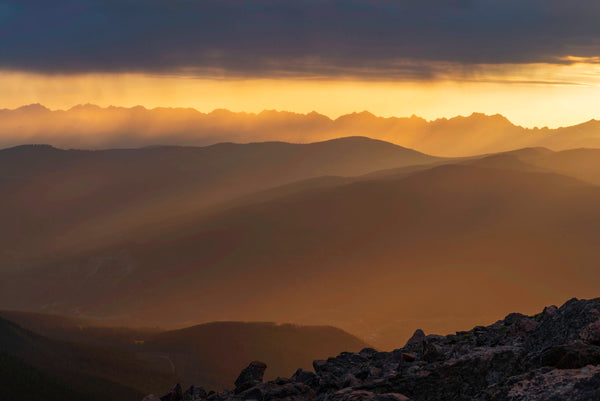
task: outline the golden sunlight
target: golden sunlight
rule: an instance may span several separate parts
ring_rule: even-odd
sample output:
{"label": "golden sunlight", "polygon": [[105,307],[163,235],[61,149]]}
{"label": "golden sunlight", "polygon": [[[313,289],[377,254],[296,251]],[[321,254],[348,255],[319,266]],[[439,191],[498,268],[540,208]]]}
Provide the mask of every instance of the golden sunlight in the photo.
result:
{"label": "golden sunlight", "polygon": [[192,107],[205,113],[222,107],[234,111],[259,112],[266,109],[273,109],[307,113],[313,110],[333,118],[348,113],[365,110],[381,116],[408,116],[414,114],[429,119],[482,112],[488,114],[501,113],[516,124],[527,127],[542,126],[556,127],[575,124],[599,117],[596,101],[600,96],[600,66],[569,60],[574,63],[569,65],[531,65],[503,67],[485,66],[444,80],[406,82],[372,81],[345,79],[214,79],[176,76],[172,75],[116,74],[45,75],[6,71],[0,72],[0,106],[7,108],[16,108],[25,104],[40,103],[52,109],[67,109],[77,104],[91,103],[103,106],[115,105],[128,107],[140,105],[150,108],[162,106],[171,107]]}

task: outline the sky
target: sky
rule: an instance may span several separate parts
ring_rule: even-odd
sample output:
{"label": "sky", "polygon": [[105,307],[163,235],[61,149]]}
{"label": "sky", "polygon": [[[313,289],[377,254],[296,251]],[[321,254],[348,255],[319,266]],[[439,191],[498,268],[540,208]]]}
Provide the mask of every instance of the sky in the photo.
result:
{"label": "sky", "polygon": [[76,104],[91,103],[103,106],[192,107],[205,112],[218,108],[254,112],[273,109],[305,113],[314,110],[334,118],[349,112],[367,110],[380,116],[408,116],[414,114],[430,119],[481,112],[489,114],[499,113],[523,126],[551,126],[571,125],[600,116],[600,10],[600,3],[588,0],[360,0],[58,0],[50,2],[37,0],[0,0],[0,108],[16,108],[24,104],[41,103],[52,109],[66,109]]}

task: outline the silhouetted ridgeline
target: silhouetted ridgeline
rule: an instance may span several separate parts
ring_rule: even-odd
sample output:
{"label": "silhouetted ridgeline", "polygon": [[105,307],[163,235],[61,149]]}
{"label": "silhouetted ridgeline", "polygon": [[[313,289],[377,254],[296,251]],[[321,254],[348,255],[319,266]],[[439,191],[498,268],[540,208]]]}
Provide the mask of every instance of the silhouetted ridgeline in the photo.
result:
{"label": "silhouetted ridgeline", "polygon": [[514,125],[503,116],[474,113],[467,117],[442,118],[430,122],[415,116],[407,118],[379,117],[367,112],[347,114],[334,120],[315,112],[307,114],[268,110],[258,113],[237,113],[221,109],[205,114],[189,108],[156,108],[150,110],[140,106],[131,108],[111,107],[104,108],[93,105],[79,105],[65,111],[51,111],[38,103],[13,110],[0,110],[0,148],[27,143],[48,143],[61,147],[95,148],[138,147],[158,144],[203,146],[225,141],[240,142],[286,141],[304,143],[349,136],[369,136],[428,153],[443,156],[464,156],[505,151],[532,146],[544,146],[556,150],[586,147],[600,148],[600,121],[592,120],[575,126],[553,129],[529,129]]}
{"label": "silhouetted ridgeline", "polygon": [[[427,331],[444,332],[496,320],[511,310],[531,312],[558,299],[595,296],[599,284],[600,234],[600,150],[582,149],[556,152],[540,147],[466,159],[438,159],[391,144],[366,138],[344,138],[307,145],[272,143],[242,145],[224,144],[201,148],[166,147],[99,151],[69,151],[46,147],[21,147],[0,151],[0,303],[4,309],[34,311],[146,326],[179,327],[220,320],[292,322],[305,325],[334,325],[380,349],[389,350],[420,326]],[[441,305],[430,293],[445,299]]]}
{"label": "silhouetted ridgeline", "polygon": [[[514,313],[488,327],[478,326],[471,330],[445,336],[425,334],[418,329],[404,347],[390,352],[379,352],[368,347],[357,353],[346,352],[326,360],[314,360],[314,372],[300,369],[290,377],[263,382],[263,374],[269,367],[257,360],[242,371],[233,389],[216,393],[194,385],[186,390],[179,385],[159,400],[165,401],[194,400],[223,401],[227,400],[346,401],[506,401],[592,401],[600,399],[600,298],[590,300],[571,299],[561,307],[550,306],[532,317]],[[149,394],[143,401],[159,401],[158,397]]]}
{"label": "silhouetted ridgeline", "polygon": [[[177,381],[187,385],[198,380],[214,389],[227,388],[248,361],[261,358],[269,364],[268,378],[291,375],[299,366],[309,370],[314,359],[348,350],[358,351],[368,344],[337,328],[325,326],[305,326],[256,322],[214,322],[177,330],[123,328],[102,326],[93,321],[59,316],[16,312],[0,312],[1,316],[18,321],[19,325],[0,317],[0,401],[45,400],[111,400],[118,401],[139,399],[148,392],[157,392]],[[35,333],[22,326],[34,329]]]}
{"label": "silhouetted ridgeline", "polygon": [[307,326],[254,322],[214,322],[182,329],[164,332],[151,337],[142,348],[147,352],[159,352],[168,354],[175,367],[177,373],[183,383],[192,384],[201,376],[204,384],[214,389],[227,388],[243,367],[251,360],[259,359],[267,363],[270,368],[266,378],[273,379],[278,376],[289,376],[299,367],[306,369],[311,367],[313,359],[348,350],[357,351],[367,346],[365,342],[339,329],[329,326]]}

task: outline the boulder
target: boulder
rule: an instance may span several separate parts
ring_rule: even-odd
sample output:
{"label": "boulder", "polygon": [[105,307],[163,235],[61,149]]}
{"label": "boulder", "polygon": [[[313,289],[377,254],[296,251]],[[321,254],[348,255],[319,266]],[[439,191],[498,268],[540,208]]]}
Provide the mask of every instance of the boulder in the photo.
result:
{"label": "boulder", "polygon": [[579,342],[573,342],[575,343],[552,346],[542,351],[539,358],[539,364],[542,366],[546,366],[555,367],[561,369],[572,369],[581,368],[587,365],[600,365],[600,347]]}
{"label": "boulder", "polygon": [[200,386],[192,386],[186,390],[183,395],[183,401],[193,401],[202,400],[206,399],[208,395],[204,388]]}
{"label": "boulder", "polygon": [[415,344],[420,345],[426,340],[426,336],[422,329],[417,329],[413,334],[410,339],[406,342],[405,347]]}
{"label": "boulder", "polygon": [[600,319],[594,322],[593,322],[588,325],[582,330],[580,334],[580,338],[585,341],[594,345],[600,345]]}
{"label": "boulder", "polygon": [[299,368],[292,377],[292,381],[301,383],[306,385],[312,388],[318,387],[319,383],[319,377],[314,373],[309,371],[305,371]]}
{"label": "boulder", "polygon": [[244,369],[242,371],[238,377],[235,382],[235,393],[238,394],[263,382],[264,373],[267,367],[265,363],[258,361],[253,361]]}
{"label": "boulder", "polygon": [[159,399],[162,401],[179,401],[183,400],[183,395],[182,388],[179,382],[171,389],[171,391]]}

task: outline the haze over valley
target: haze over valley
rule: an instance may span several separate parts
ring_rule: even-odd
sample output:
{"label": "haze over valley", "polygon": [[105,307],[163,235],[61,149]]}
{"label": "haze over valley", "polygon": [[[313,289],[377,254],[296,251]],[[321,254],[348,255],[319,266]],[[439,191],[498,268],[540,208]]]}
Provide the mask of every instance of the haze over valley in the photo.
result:
{"label": "haze over valley", "polygon": [[51,2],[0,0],[0,401],[600,401],[600,17],[600,5],[588,0],[426,0],[314,0],[292,1],[248,0],[56,0]]}
{"label": "haze over valley", "polygon": [[420,327],[435,332],[444,332],[499,318],[511,310],[534,310],[557,299],[592,296],[598,283],[596,245],[600,235],[599,192],[600,150],[584,149],[555,152],[542,147],[458,159],[433,157],[395,145],[358,136],[310,144],[262,143],[244,145],[222,144],[200,148],[174,147],[90,151],[62,150],[47,146],[23,146],[1,150],[3,221],[2,263],[4,267],[0,300],[4,308],[70,315],[144,326],[179,327],[217,320],[268,321],[338,326],[378,347],[389,349]]}

